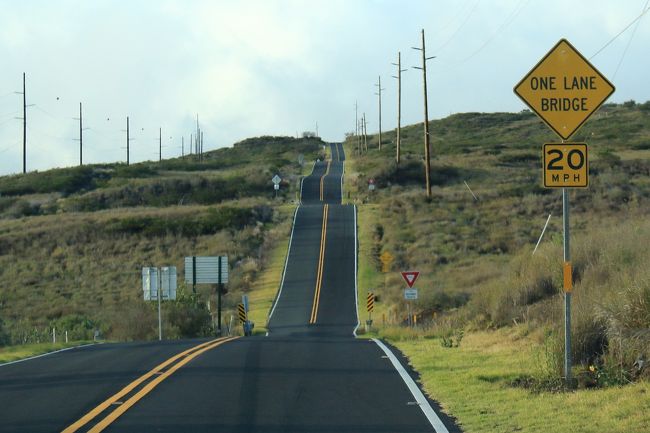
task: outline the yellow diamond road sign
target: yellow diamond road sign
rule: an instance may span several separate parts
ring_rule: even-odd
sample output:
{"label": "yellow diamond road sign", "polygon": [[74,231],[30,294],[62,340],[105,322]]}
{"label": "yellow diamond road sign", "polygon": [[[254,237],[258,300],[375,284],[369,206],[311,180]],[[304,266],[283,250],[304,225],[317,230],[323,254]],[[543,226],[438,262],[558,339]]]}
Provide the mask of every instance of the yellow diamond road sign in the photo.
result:
{"label": "yellow diamond road sign", "polygon": [[587,119],[596,111],[615,90],[614,86],[565,39],[561,39],[523,79],[515,86],[514,91],[541,119],[563,139],[567,139],[576,132]]}

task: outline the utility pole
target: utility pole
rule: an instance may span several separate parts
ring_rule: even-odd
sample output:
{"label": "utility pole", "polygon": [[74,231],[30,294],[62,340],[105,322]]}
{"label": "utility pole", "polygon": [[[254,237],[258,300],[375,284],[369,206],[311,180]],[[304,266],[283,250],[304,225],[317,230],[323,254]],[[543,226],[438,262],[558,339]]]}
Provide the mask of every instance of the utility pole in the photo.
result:
{"label": "utility pole", "polygon": [[431,197],[430,172],[430,141],[429,136],[428,113],[427,88],[426,65],[426,61],[435,58],[435,56],[426,58],[425,37],[424,29],[422,29],[421,34],[422,40],[422,44],[421,48],[411,47],[422,52],[422,67],[413,67],[416,69],[421,69],[423,72],[423,84],[424,106],[424,142],[425,164],[425,173],[426,191],[427,197]]}
{"label": "utility pole", "polygon": [[366,152],[368,151],[367,136],[367,125],[365,113],[364,111],[363,116],[363,127],[364,143],[364,147]]}
{"label": "utility pole", "polygon": [[23,97],[23,174],[27,173],[26,172],[26,106],[27,108],[26,101],[26,82],[25,73],[23,73],[23,93],[22,91]]}
{"label": "utility pole", "polygon": [[72,118],[75,120],[79,120],[79,137],[78,139],[74,139],[72,140],[77,140],[80,142],[79,153],[79,165],[82,166],[83,164],[83,130],[84,130],[83,126],[82,109],[82,104],[80,101],[79,108],[79,118]]}
{"label": "utility pole", "polygon": [[184,158],[184,136],[182,136],[182,158]]}
{"label": "utility pole", "polygon": [[79,120],[79,136],[78,141],[80,142],[79,151],[79,165],[82,166],[83,164],[83,132],[84,128],[83,127],[82,108],[82,104],[80,101],[79,108],[79,118],[74,118],[72,119]]}
{"label": "utility pole", "polygon": [[127,155],[126,161],[126,165],[129,166],[130,162],[130,139],[129,120],[129,116],[127,116],[126,119],[126,157]]}
{"label": "utility pole", "polygon": [[203,141],[204,137],[202,129],[200,132],[200,141],[201,161],[203,161]]}
{"label": "utility pole", "polygon": [[163,161],[162,160],[162,147],[161,132],[161,128],[159,128],[159,162]]}
{"label": "utility pole", "polygon": [[356,100],[355,101],[355,136],[358,136],[359,134],[359,127],[358,110],[358,104]]}
{"label": "utility pole", "polygon": [[362,129],[361,124],[361,120],[358,120],[357,123],[357,133],[358,131],[357,138],[357,152],[360,156],[362,151],[361,146],[361,131]]}
{"label": "utility pole", "polygon": [[83,138],[82,117],[82,104],[80,101],[79,122],[79,131],[80,151],[80,166],[84,165],[83,164]]}
{"label": "utility pole", "polygon": [[198,113],[197,112],[196,119],[196,133],[195,146],[196,152],[198,156],[199,162],[201,158],[200,138],[201,138],[200,134],[199,121]]}
{"label": "utility pole", "polygon": [[379,109],[379,144],[378,149],[381,150],[382,142],[382,138],[381,119],[382,115],[381,102],[381,92],[386,89],[382,89],[381,84],[381,76],[379,76],[378,79],[378,83],[376,86],[378,87],[378,91],[376,94],[378,95]]}
{"label": "utility pole", "polygon": [[193,135],[191,132],[190,137],[190,145],[189,154],[193,154]]}
{"label": "utility pole", "polygon": [[397,64],[391,63],[397,67],[398,72],[397,76],[392,76],[398,80],[398,90],[397,113],[397,120],[396,143],[396,162],[398,166],[400,162],[401,136],[401,73],[407,71],[401,69],[401,52],[398,52],[398,60]]}

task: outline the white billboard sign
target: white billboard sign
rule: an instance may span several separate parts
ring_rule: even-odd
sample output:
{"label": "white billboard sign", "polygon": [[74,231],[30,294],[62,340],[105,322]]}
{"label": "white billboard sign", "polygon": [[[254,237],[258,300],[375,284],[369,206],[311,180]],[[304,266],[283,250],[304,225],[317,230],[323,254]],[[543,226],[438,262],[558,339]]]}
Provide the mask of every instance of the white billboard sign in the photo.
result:
{"label": "white billboard sign", "polygon": [[142,267],[142,287],[145,301],[158,301],[158,288],[160,283],[162,295],[161,300],[176,300],[177,282],[177,274],[176,267],[171,266],[169,267],[161,267],[160,269],[153,267]]}
{"label": "white billboard sign", "polygon": [[228,283],[228,256],[211,256],[205,257],[195,256],[185,258],[185,282],[191,284],[211,284]]}

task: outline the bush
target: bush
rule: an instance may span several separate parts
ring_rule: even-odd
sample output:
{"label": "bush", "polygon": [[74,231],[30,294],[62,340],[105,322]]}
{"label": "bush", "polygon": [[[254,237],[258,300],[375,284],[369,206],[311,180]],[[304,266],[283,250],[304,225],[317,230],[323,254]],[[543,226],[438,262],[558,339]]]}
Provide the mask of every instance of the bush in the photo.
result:
{"label": "bush", "polygon": [[170,324],[177,329],[178,337],[183,338],[193,338],[207,336],[211,334],[211,319],[210,314],[205,303],[200,301],[196,295],[188,295],[182,290],[176,301],[165,303],[165,311]]}
{"label": "bush", "polygon": [[37,172],[16,175],[12,176],[0,177],[0,190],[3,194],[10,195],[18,195],[40,193],[60,192],[67,195],[84,190],[89,190],[94,189],[97,185],[97,180],[110,178],[110,176],[106,171],[96,170],[91,166],[82,166],[80,167],[66,168],[49,170],[41,173]]}
{"label": "bush", "polygon": [[240,230],[245,227],[259,222],[268,222],[272,217],[272,210],[264,205],[252,208],[240,208],[224,206],[217,208],[210,208],[205,213],[195,216],[168,218],[156,216],[132,216],[119,219],[115,218],[108,222],[106,229],[111,234],[138,234],[146,236],[155,236],[176,235],[191,237],[213,234],[224,229],[233,230]]}

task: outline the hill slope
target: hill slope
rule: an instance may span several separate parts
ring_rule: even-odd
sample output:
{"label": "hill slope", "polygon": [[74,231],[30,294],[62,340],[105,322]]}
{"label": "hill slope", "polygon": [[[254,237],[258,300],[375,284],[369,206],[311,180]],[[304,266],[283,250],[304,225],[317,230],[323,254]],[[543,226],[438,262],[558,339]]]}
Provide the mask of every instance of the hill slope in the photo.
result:
{"label": "hill slope", "polygon": [[[360,291],[373,289],[379,296],[375,317],[394,325],[405,324],[407,307],[402,297],[400,270],[420,270],[420,298],[414,305],[420,325],[427,327],[429,335],[462,335],[462,330],[481,329],[524,323],[532,329],[548,329],[558,344],[562,319],[561,271],[562,207],[560,191],[541,188],[541,144],[556,141],[551,132],[532,113],[466,113],[431,122],[433,198],[425,198],[421,123],[403,128],[402,159],[398,166],[395,161],[394,131],[386,132],[381,152],[377,148],[377,135],[369,136],[368,151],[359,153],[359,140],[349,136],[346,142],[349,158],[347,187],[350,199],[366,204],[360,207]],[[620,377],[635,375],[633,364],[638,357],[650,357],[650,335],[642,330],[650,328],[650,281],[647,274],[650,200],[650,102],[641,105],[630,102],[622,105],[608,104],[577,133],[576,141],[586,140],[590,149],[590,189],[571,191],[571,217],[576,288],[574,309],[575,363],[614,363]],[[379,256],[386,251],[396,257],[387,273],[381,273]],[[531,255],[549,213],[552,218],[538,252]],[[370,194],[367,184],[373,178],[378,189]],[[381,331],[386,335],[397,332],[386,328]]]}
{"label": "hill slope", "polygon": [[[158,334],[155,306],[142,301],[140,269],[144,266],[176,265],[182,280],[184,256],[228,254],[231,264],[230,294],[224,298],[226,313],[238,302],[240,293],[249,291],[257,275],[266,265],[268,252],[288,234],[291,209],[287,203],[296,197],[303,169],[297,162],[300,153],[308,163],[319,157],[322,142],[317,139],[295,139],[287,137],[262,137],[243,141],[231,147],[206,153],[202,162],[195,155],[155,163],[95,165],[0,177],[0,343],[46,342],[53,326],[61,334],[67,330],[71,339],[92,338],[95,328],[110,339],[148,339]],[[181,283],[179,302],[165,302],[164,333],[166,337],[195,336],[212,332],[208,308],[214,313],[214,289],[200,285],[198,297]],[[283,178],[279,198],[275,199],[271,179],[275,173]]]}

